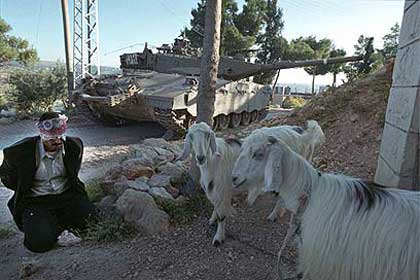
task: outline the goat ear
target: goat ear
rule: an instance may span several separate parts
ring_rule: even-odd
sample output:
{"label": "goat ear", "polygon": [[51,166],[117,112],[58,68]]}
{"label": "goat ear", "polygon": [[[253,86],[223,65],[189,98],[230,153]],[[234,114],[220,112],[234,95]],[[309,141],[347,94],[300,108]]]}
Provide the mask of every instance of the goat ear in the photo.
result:
{"label": "goat ear", "polygon": [[276,150],[277,149],[273,149],[269,151],[269,153],[266,166],[264,172],[264,191],[268,192],[269,191],[278,191],[283,180],[282,168],[281,163],[281,156],[280,151]]}
{"label": "goat ear", "polygon": [[189,138],[190,137],[186,137],[184,143],[184,147],[182,155],[177,158],[178,161],[182,161],[188,158],[189,155],[191,150],[191,142]]}
{"label": "goat ear", "polygon": [[217,149],[216,144],[216,140],[215,133],[213,132],[211,132],[209,136],[210,138],[209,140],[210,144],[210,148],[212,152],[212,153],[216,153]]}

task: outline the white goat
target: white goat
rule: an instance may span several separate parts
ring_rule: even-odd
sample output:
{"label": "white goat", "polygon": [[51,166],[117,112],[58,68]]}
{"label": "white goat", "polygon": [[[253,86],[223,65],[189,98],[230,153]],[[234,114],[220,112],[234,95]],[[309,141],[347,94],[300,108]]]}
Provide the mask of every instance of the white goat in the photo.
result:
{"label": "white goat", "polygon": [[240,150],[240,142],[233,140],[225,140],[220,138],[216,138],[215,134],[207,124],[203,122],[191,126],[188,130],[184,144],[184,151],[178,160],[185,160],[191,152],[196,158],[196,162],[200,171],[200,185],[204,190],[207,197],[214,206],[214,210],[210,219],[209,223],[214,224],[217,220],[217,231],[213,239],[213,244],[216,246],[222,243],[225,239],[225,219],[233,214],[234,210],[231,204],[231,200],[233,195],[234,190],[232,186],[232,178],[231,176],[234,163],[236,160]]}
{"label": "white goat", "polygon": [[[293,150],[309,160],[312,160],[315,147],[323,142],[325,138],[324,134],[318,123],[314,120],[307,121],[307,129],[305,130],[297,126],[290,126],[286,125],[268,128],[263,128],[255,130],[247,137],[243,141],[240,154],[235,164],[232,175],[234,186],[238,187],[245,184],[249,189],[248,202],[251,206],[258,196],[263,191],[264,171],[266,162],[264,156],[265,151],[264,146],[260,143],[265,143],[268,136],[272,136],[283,141]],[[268,217],[269,221],[275,221],[282,204],[282,199],[280,195],[274,208]],[[255,161],[255,167],[249,168],[248,161]],[[281,216],[285,213],[282,211],[280,215]]]}
{"label": "white goat", "polygon": [[[344,280],[394,280],[398,279],[413,280],[420,280],[420,192],[380,187],[377,185],[341,175],[329,174],[321,174],[302,157],[290,149],[287,144],[273,137],[267,137],[266,142],[260,144],[259,150],[264,151],[263,157],[266,162],[264,178],[265,190],[276,189],[284,199],[286,207],[295,213],[299,205],[299,197],[306,192],[308,203],[302,217],[302,242],[299,249],[300,269],[303,273],[303,279]],[[249,161],[249,169],[256,169],[260,164],[255,161]]]}

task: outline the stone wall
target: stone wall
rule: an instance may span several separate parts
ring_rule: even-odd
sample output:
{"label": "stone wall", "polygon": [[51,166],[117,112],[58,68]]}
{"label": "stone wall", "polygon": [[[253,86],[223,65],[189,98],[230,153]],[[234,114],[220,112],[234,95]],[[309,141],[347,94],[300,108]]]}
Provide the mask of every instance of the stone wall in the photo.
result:
{"label": "stone wall", "polygon": [[388,103],[384,130],[382,138],[380,154],[375,178],[375,182],[385,186],[420,190],[420,157],[420,83],[420,1],[412,1],[406,0],[402,25],[399,42],[399,46],[396,58],[393,75],[393,82]]}

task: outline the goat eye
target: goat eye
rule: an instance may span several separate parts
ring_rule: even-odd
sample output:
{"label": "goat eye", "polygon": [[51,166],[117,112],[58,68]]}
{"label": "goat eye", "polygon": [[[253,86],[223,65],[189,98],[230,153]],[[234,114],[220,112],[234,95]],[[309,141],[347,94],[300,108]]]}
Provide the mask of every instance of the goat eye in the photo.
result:
{"label": "goat eye", "polygon": [[263,153],[259,152],[257,152],[253,154],[253,158],[257,160],[262,160],[264,156]]}

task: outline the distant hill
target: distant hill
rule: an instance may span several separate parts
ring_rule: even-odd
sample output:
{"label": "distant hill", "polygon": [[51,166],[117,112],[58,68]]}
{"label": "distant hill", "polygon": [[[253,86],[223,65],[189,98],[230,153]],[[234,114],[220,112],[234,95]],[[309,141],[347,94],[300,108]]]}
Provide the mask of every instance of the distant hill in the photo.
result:
{"label": "distant hill", "polygon": [[[65,63],[60,61],[50,61],[40,60],[35,66],[36,69],[48,69],[53,67],[58,64],[64,66]],[[115,67],[105,66],[101,66],[101,74],[120,74],[121,72],[121,70],[119,68]],[[8,65],[14,67],[20,67],[22,66],[19,62],[13,61],[8,64]]]}

